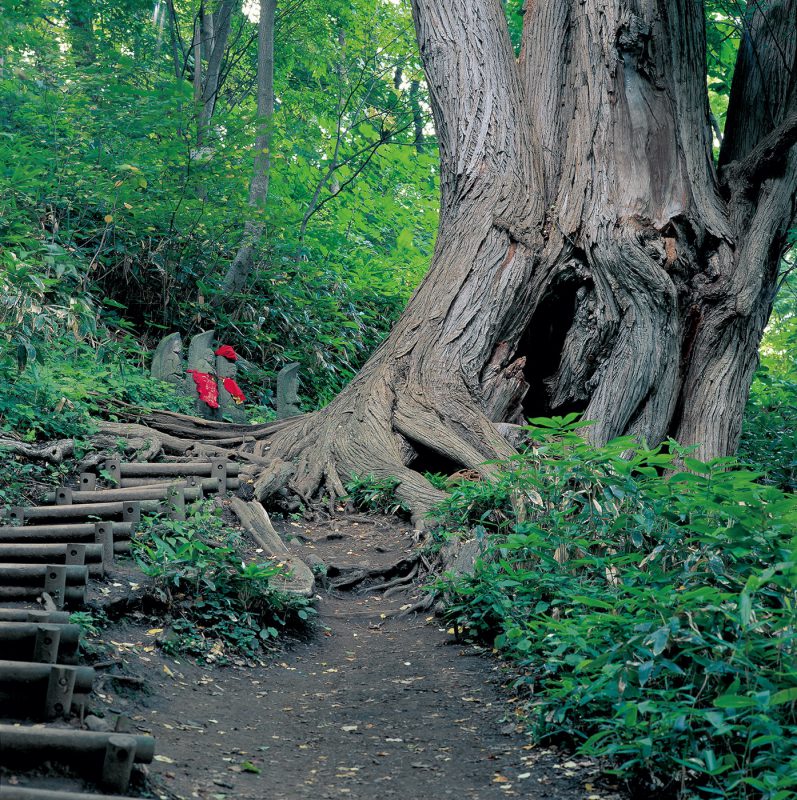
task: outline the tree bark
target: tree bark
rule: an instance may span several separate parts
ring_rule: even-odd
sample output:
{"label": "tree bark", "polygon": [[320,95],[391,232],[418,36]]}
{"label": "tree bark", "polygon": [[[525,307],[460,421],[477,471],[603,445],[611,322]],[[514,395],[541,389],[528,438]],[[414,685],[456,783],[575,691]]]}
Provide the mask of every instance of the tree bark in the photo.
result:
{"label": "tree bark", "polygon": [[215,14],[205,14],[203,6],[200,12],[198,29],[199,39],[195,48],[195,61],[204,54],[207,64],[204,77],[199,84],[197,131],[198,145],[202,146],[206,131],[213,114],[220,85],[220,77],[230,31],[233,11],[236,5],[235,0],[223,0]]}
{"label": "tree bark", "polygon": [[270,151],[275,98],[274,93],[274,35],[277,1],[273,0],[261,0],[258,33],[257,101],[258,128],[255,143],[255,159],[253,175],[250,184],[248,202],[253,214],[245,221],[243,236],[235,256],[228,268],[222,283],[222,290],[215,302],[220,303],[232,293],[239,291],[245,284],[253,264],[255,250],[261,240],[265,226],[263,214],[268,195],[270,172]]}
{"label": "tree bark", "polygon": [[[396,326],[349,386],[324,410],[254,432],[256,454],[273,460],[259,475],[255,493],[264,500],[285,484],[306,499],[324,491],[340,496],[349,475],[397,476],[398,494],[420,518],[441,496],[422,476],[423,469],[468,467],[490,475],[489,461],[515,452],[495,426],[530,416],[578,411],[591,421],[590,436],[598,444],[620,434],[633,434],[653,445],[670,434],[697,447],[698,458],[727,455],[735,449],[761,335],[770,311],[778,266],[797,207],[797,88],[797,0],[750,3],[745,38],[739,55],[718,175],[713,160],[706,86],[704,8],[697,0],[637,0],[632,7],[618,0],[538,0],[527,7],[520,58],[515,59],[500,0],[413,0],[414,17],[441,152],[441,215],[432,266]],[[766,87],[766,111],[748,113]]]}
{"label": "tree bark", "polygon": [[76,64],[80,66],[89,66],[93,64],[96,58],[96,44],[94,32],[94,16],[91,4],[80,0],[70,0],[67,5],[67,17],[70,41]]}

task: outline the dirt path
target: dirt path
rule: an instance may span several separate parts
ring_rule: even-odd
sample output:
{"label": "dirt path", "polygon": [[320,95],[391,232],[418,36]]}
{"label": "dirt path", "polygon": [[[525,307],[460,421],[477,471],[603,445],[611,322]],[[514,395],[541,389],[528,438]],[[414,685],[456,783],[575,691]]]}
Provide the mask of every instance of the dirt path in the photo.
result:
{"label": "dirt path", "polygon": [[[166,794],[185,798],[299,800],[306,798],[472,798],[482,800],[509,796],[532,798],[606,798],[612,795],[597,789],[594,764],[532,747],[513,720],[512,706],[500,689],[500,668],[477,648],[455,643],[429,615],[397,621],[388,617],[407,598],[383,599],[377,594],[322,593],[317,634],[306,642],[296,642],[266,667],[205,668],[182,659],[165,658],[153,647],[148,625],[121,624],[109,633],[125,656],[128,671],[147,677],[149,695],[132,698],[108,696],[108,702],[127,708],[137,729],[150,731],[157,737],[160,759],[150,771],[154,782]],[[311,553],[338,576],[367,563],[395,563],[410,547],[408,534],[391,523],[364,519],[315,525],[284,523],[282,533],[302,536],[305,558]]]}

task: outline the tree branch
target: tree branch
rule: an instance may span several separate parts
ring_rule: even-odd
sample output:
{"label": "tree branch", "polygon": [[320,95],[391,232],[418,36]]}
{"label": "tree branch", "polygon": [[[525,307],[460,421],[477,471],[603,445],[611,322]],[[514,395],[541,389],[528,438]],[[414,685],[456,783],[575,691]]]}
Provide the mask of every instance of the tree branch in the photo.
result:
{"label": "tree branch", "polygon": [[797,142],[797,109],[795,109],[773,130],[760,141],[749,154],[742,159],[729,164],[722,170],[722,181],[734,192],[744,191],[748,192],[758,187],[762,181],[783,169],[790,150]]}

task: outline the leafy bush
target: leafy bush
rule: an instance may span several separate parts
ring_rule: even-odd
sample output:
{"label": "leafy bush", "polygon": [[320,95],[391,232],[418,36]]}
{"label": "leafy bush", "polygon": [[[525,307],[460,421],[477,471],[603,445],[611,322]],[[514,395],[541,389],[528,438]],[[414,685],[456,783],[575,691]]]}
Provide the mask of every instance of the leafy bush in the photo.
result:
{"label": "leafy bush", "polygon": [[114,400],[143,407],[190,411],[191,404],[169,384],[152,379],[139,362],[134,361],[127,340],[109,340],[95,346],[67,338],[38,344],[35,358],[26,363],[22,371],[11,354],[0,351],[0,378],[6,390],[0,395],[0,430],[12,430],[25,439],[84,436],[90,434],[94,428],[93,418],[113,418]]}
{"label": "leafy bush", "polygon": [[[651,450],[640,449],[632,438],[620,438],[601,448],[589,447],[578,434],[579,423],[571,417],[535,421],[529,432],[536,444],[503,464],[495,483],[467,483],[457,487],[439,509],[440,522],[456,532],[475,528],[484,550],[472,575],[445,577],[437,587],[446,593],[449,617],[473,636],[490,641],[518,667],[517,687],[526,695],[524,711],[537,738],[566,738],[586,753],[611,759],[615,774],[661,793],[737,798],[757,797],[785,800],[797,791],[797,500],[726,459],[707,464],[696,461],[674,443]],[[681,459],[689,472],[678,471]]]}
{"label": "leafy bush", "polygon": [[745,415],[743,431],[739,452],[740,460],[765,473],[764,480],[788,491],[797,490],[797,362],[794,357],[797,352],[797,315],[794,310],[797,297],[797,274],[792,254],[791,267],[787,269],[760,347],[761,362],[753,382]]}
{"label": "leafy bush", "polygon": [[351,480],[345,484],[347,495],[345,499],[357,508],[362,510],[389,515],[400,513],[409,514],[409,509],[396,495],[396,490],[400,481],[394,478],[377,479],[372,474],[364,477],[352,476]]}
{"label": "leafy bush", "polygon": [[764,473],[763,480],[790,492],[797,490],[797,373],[791,378],[774,376],[764,363],[758,373],[751,389],[751,394],[745,416],[743,433],[739,451],[739,459]]}
{"label": "leafy bush", "polygon": [[271,562],[245,563],[237,549],[234,534],[225,528],[218,508],[209,502],[183,522],[155,517],[142,524],[133,540],[136,559],[145,573],[154,578],[164,601],[169,605],[175,618],[172,624],[172,637],[165,640],[162,646],[169,652],[180,652],[213,661],[224,662],[229,654],[253,657],[282,631],[305,623],[315,612],[308,600],[275,590],[270,584],[271,579],[283,572],[283,565]]}
{"label": "leafy bush", "polygon": [[4,478],[0,486],[0,518],[4,510],[13,506],[33,504],[39,500],[44,491],[61,485],[69,467],[31,462],[0,447],[0,458],[3,462],[4,470]]}

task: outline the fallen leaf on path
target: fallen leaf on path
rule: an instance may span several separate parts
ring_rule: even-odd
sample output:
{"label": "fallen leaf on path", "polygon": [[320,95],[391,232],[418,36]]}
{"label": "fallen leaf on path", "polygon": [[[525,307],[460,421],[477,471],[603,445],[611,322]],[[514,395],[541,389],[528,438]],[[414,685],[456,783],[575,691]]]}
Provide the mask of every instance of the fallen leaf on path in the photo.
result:
{"label": "fallen leaf on path", "polygon": [[153,760],[163,763],[167,763],[172,764],[176,762],[169,757],[164,755],[155,755]]}

